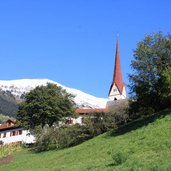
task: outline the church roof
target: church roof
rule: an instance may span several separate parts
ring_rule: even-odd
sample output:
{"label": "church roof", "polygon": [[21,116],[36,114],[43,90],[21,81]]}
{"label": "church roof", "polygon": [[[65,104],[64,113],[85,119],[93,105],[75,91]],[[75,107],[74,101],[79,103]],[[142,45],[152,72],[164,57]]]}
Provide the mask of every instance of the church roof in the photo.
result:
{"label": "church roof", "polygon": [[124,83],[122,79],[122,75],[120,61],[120,57],[119,46],[119,42],[117,38],[116,48],[115,61],[114,70],[112,83],[109,91],[109,94],[111,90],[114,84],[115,84],[118,89],[118,90],[120,93],[121,95],[123,90],[124,84]]}

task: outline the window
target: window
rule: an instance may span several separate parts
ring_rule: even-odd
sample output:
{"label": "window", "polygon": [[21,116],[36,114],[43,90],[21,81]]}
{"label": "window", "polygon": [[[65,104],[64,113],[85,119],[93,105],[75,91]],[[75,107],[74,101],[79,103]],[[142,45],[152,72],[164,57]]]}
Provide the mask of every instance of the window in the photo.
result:
{"label": "window", "polygon": [[18,135],[18,131],[12,131],[11,133],[10,131],[10,136],[14,136]]}
{"label": "window", "polygon": [[113,88],[113,92],[117,92],[117,91],[116,87],[114,90]]}
{"label": "window", "polygon": [[19,130],[18,133],[20,135],[22,135],[22,130]]}
{"label": "window", "polygon": [[73,124],[73,120],[70,118],[66,120],[66,124]]}
{"label": "window", "polygon": [[71,118],[69,121],[69,124],[73,124],[73,120]]}
{"label": "window", "polygon": [[6,132],[4,132],[3,137],[4,139],[6,136]]}
{"label": "window", "polygon": [[16,135],[16,131],[13,131],[12,134],[12,136],[15,136]]}

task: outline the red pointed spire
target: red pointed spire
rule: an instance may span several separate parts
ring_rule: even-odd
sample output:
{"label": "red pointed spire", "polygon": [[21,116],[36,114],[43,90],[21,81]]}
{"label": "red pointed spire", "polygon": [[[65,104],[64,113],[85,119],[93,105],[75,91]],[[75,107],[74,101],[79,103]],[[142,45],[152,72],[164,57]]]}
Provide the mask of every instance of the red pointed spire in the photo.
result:
{"label": "red pointed spire", "polygon": [[120,61],[119,45],[119,41],[117,37],[116,49],[115,60],[114,70],[113,79],[109,92],[109,94],[111,90],[114,84],[115,84],[118,89],[121,95],[123,90],[124,84],[124,83],[122,79],[122,75]]}

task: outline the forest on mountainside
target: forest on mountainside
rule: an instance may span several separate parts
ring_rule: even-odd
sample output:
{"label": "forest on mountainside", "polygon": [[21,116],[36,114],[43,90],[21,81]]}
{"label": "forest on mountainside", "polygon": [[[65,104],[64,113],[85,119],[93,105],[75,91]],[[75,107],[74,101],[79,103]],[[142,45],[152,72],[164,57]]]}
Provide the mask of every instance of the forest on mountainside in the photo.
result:
{"label": "forest on mountainside", "polygon": [[17,102],[15,98],[11,93],[10,91],[4,91],[0,90],[0,114],[2,114],[6,116],[15,117],[16,117],[17,111],[18,111],[18,107]]}

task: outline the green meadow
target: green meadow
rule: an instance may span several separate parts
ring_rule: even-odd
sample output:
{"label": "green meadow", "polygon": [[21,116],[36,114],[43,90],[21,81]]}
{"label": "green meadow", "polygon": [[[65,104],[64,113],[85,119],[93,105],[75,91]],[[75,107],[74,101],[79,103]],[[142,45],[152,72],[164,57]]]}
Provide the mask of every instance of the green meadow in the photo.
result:
{"label": "green meadow", "polygon": [[147,119],[136,121],[124,127],[114,131],[103,134],[81,144],[77,146],[66,149],[55,151],[51,151],[39,153],[35,153],[26,149],[23,150],[14,154],[14,160],[8,164],[0,166],[0,171],[171,171],[171,110],[167,110],[164,112],[158,114]]}

